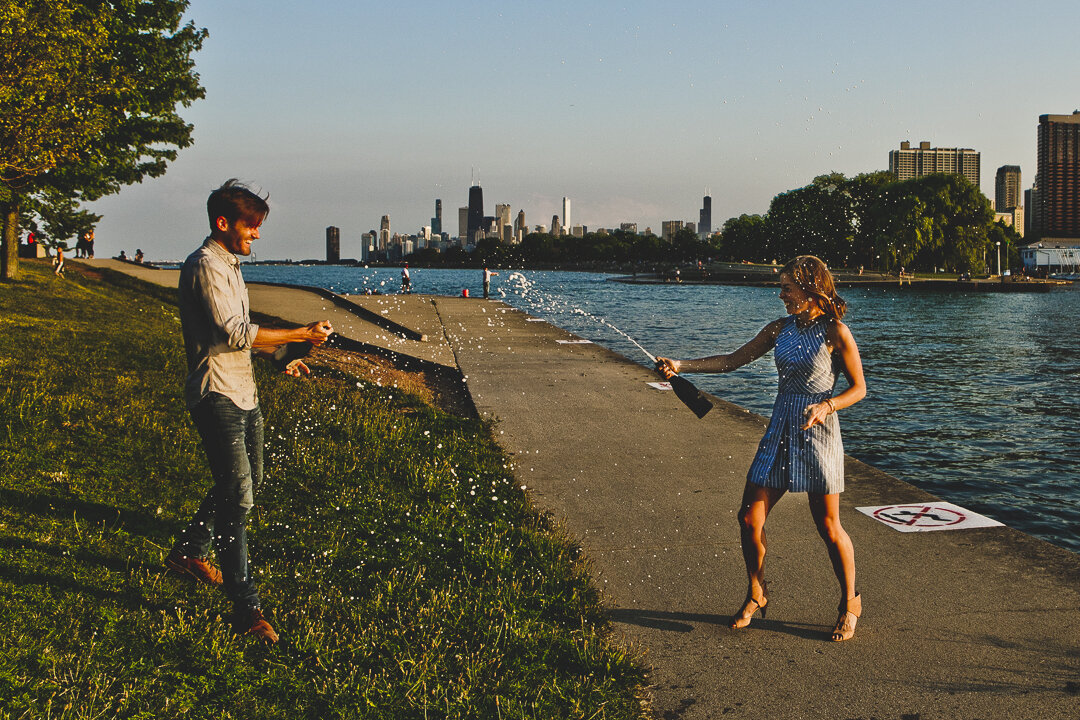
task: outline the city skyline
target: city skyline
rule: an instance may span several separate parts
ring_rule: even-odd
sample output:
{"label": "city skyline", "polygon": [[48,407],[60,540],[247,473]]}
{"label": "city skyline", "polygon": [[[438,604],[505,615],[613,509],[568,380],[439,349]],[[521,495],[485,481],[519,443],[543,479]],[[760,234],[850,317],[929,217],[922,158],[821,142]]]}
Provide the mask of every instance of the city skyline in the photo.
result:
{"label": "city skyline", "polygon": [[[1034,179],[1038,117],[1076,110],[1080,54],[1070,36],[1080,9],[1065,2],[1035,2],[1022,9],[1006,3],[906,4],[901,18],[890,8],[836,2],[824,7],[785,2],[730,7],[694,2],[667,8],[621,3],[527,5],[520,3],[471,2],[445,7],[405,3],[388,8],[328,1],[304,8],[272,0],[253,8],[194,0],[187,16],[211,35],[195,60],[208,96],[180,114],[194,125],[195,146],[182,150],[165,175],[89,205],[104,216],[96,235],[105,254],[142,247],[150,259],[180,259],[206,235],[205,196],[226,178],[237,177],[269,192],[272,211],[254,251],[262,258],[320,257],[327,225],[340,227],[343,249],[390,215],[396,231],[412,235],[431,223],[434,199],[447,203],[442,230],[456,236],[453,209],[466,205],[475,167],[485,191],[488,216],[497,202],[525,212],[534,227],[561,213],[562,197],[572,198],[574,225],[615,228],[625,223],[659,231],[662,221],[699,218],[703,187],[710,187],[712,230],[742,213],[765,213],[773,197],[834,171],[850,175],[887,169],[888,152],[904,141],[973,149],[982,155],[981,192],[993,199],[996,167],[1019,165],[1029,186]],[[920,29],[895,46],[886,40],[908,23]],[[475,42],[459,43],[479,24],[489,29]]]}

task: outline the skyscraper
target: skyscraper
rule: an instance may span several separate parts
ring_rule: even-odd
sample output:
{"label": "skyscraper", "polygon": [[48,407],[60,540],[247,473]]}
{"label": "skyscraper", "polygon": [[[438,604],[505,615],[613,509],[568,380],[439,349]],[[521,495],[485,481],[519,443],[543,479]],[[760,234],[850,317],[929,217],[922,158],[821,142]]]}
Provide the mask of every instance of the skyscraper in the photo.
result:
{"label": "skyscraper", "polygon": [[362,234],[361,239],[361,249],[360,260],[365,262],[374,257],[378,234],[373,230]]}
{"label": "skyscraper", "polygon": [[381,219],[380,231],[377,249],[379,251],[384,251],[388,249],[390,242],[390,220],[388,215],[384,215]]}
{"label": "skyscraper", "polygon": [[1034,230],[1044,237],[1071,238],[1080,237],[1080,111],[1076,111],[1071,115],[1043,115],[1039,116],[1037,159],[1037,168],[1035,184],[1038,190],[1033,199],[1033,210]]}
{"label": "skyscraper", "polygon": [[551,232],[552,235],[558,236],[562,234],[562,226],[559,219],[559,216],[556,214],[552,216]]}
{"label": "skyscraper", "polygon": [[340,231],[338,227],[332,226],[328,226],[325,231],[326,237],[326,261],[329,263],[336,263],[340,261]]}
{"label": "skyscraper", "polygon": [[464,245],[468,244],[468,229],[469,207],[459,207],[458,230],[458,238],[460,245],[464,246]]}
{"label": "skyscraper", "polygon": [[504,228],[511,226],[511,206],[508,204],[496,204],[495,217],[495,222],[497,234],[501,241],[508,242],[506,239],[508,231]]}
{"label": "skyscraper", "polygon": [[889,171],[899,180],[906,180],[936,173],[948,173],[962,175],[978,188],[980,183],[980,153],[968,148],[931,148],[929,141],[922,141],[917,149],[911,148],[909,141],[903,141],[899,150],[889,151]]}
{"label": "skyscraper", "polygon": [[1021,205],[1021,167],[1013,165],[1006,165],[998,168],[995,183],[995,208],[997,212],[1002,213],[1011,212]]}
{"label": "skyscraper", "polygon": [[433,234],[438,235],[442,233],[442,206],[441,199],[435,199],[435,215],[432,219],[431,224],[431,230]]}
{"label": "skyscraper", "polygon": [[518,243],[522,242],[524,236],[527,232],[527,228],[525,214],[522,208],[519,212],[515,221],[514,230],[514,242]]}
{"label": "skyscraper", "polygon": [[699,213],[698,232],[699,236],[703,239],[707,238],[711,233],[711,196],[707,194],[703,198],[703,205]]}
{"label": "skyscraper", "polygon": [[473,185],[470,189],[469,193],[468,216],[467,239],[467,244],[476,244],[479,239],[483,236],[483,221],[484,217],[482,188],[478,185]]}
{"label": "skyscraper", "polygon": [[568,197],[563,198],[562,222],[561,224],[563,229],[568,229],[572,227],[571,222],[571,203]]}

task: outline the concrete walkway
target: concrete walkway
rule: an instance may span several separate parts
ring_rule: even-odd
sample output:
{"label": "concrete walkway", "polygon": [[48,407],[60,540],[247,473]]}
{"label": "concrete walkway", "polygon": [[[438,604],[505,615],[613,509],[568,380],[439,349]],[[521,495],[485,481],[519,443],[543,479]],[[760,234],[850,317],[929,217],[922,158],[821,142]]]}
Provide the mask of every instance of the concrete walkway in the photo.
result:
{"label": "concrete walkway", "polygon": [[[858,506],[902,504],[932,499],[927,493],[849,458],[840,515],[854,543],[864,613],[852,642],[829,643],[839,593],[824,548],[813,527],[805,495],[785,496],[769,519],[769,614],[742,631],[727,628],[728,618],[742,603],[746,583],[735,518],[746,472],[766,421],[723,401],[700,421],[670,393],[649,388],[654,373],[597,345],[573,343],[573,335],[496,302],[462,298],[386,296],[361,301],[428,339],[415,341],[331,316],[339,333],[368,333],[361,342],[385,341],[395,352],[426,345],[427,356],[460,368],[479,413],[495,419],[497,439],[515,459],[516,472],[539,509],[553,512],[583,547],[619,632],[640,651],[652,670],[656,715],[661,718],[850,718],[909,719],[1080,718],[1080,556],[1005,527],[902,534],[854,510]],[[301,307],[295,290],[251,287],[252,309],[302,323],[347,310],[330,302]]]}

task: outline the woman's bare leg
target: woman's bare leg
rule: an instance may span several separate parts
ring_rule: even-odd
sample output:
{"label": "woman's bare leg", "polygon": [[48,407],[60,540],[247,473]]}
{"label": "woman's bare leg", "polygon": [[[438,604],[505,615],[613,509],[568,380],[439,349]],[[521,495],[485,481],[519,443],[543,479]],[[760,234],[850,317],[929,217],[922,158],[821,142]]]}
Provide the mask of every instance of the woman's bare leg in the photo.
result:
{"label": "woman's bare leg", "polygon": [[862,608],[861,598],[855,590],[855,572],[853,544],[839,521],[839,494],[810,494],[810,509],[819,533],[826,545],[841,591],[837,622],[831,636],[834,641],[841,641],[849,639],[854,635],[855,627]]}
{"label": "woman's bare leg", "polygon": [[746,600],[741,610],[732,620],[732,627],[745,627],[758,608],[764,608],[767,603],[764,568],[767,545],[765,530],[765,522],[771,509],[786,491],[782,489],[766,488],[747,481],[738,517],[740,528],[741,546],[748,578],[748,586]]}
{"label": "woman's bare leg", "polygon": [[839,494],[819,494],[811,493],[809,497],[811,513],[820,536],[826,544],[829,556],[841,590],[841,601],[855,597],[855,569],[853,543],[841,524],[839,516]]}

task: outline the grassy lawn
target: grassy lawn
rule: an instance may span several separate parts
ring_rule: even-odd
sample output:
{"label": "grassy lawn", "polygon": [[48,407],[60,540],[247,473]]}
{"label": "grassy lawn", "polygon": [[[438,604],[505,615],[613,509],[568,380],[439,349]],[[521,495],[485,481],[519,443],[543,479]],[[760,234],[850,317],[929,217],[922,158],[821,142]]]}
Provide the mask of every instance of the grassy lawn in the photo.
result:
{"label": "grassy lawn", "polygon": [[161,562],[185,520],[193,513],[210,480],[205,458],[182,401],[184,359],[174,292],[114,274],[101,279],[71,267],[62,281],[44,263],[23,261],[24,280],[0,288],[0,718],[643,718],[644,671],[631,655],[609,637],[603,609],[576,547],[532,508],[486,423],[440,411],[422,398],[326,367],[304,381],[284,377],[259,364],[258,381],[267,427],[267,475],[251,519],[251,553],[266,612],[282,639],[274,648],[232,634],[222,617],[230,610],[223,593],[162,574]]}

